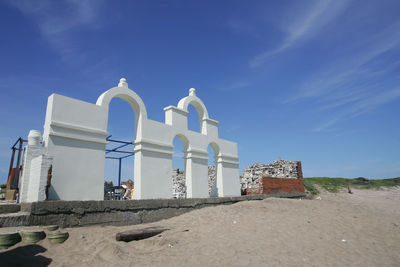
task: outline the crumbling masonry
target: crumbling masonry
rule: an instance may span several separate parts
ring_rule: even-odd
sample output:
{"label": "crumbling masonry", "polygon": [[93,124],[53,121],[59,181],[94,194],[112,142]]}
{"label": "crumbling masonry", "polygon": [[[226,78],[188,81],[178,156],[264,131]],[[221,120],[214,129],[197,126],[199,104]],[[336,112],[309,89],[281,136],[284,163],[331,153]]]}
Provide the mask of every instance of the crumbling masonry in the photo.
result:
{"label": "crumbling masonry", "polygon": [[[292,188],[302,192],[304,191],[302,184],[303,184],[302,177],[301,162],[297,161],[294,161],[278,159],[270,164],[254,164],[244,169],[243,175],[241,178],[241,191],[247,193],[251,192],[256,193],[268,192],[274,190],[285,189],[285,191],[291,191]],[[264,183],[260,185],[260,181]]]}
{"label": "crumbling masonry", "polygon": [[[186,184],[185,173],[177,168],[173,169],[172,173],[173,187],[173,198],[186,198]],[[215,166],[208,166],[208,188],[209,196],[212,197],[216,197],[218,196],[217,192],[216,179],[216,170]]]}

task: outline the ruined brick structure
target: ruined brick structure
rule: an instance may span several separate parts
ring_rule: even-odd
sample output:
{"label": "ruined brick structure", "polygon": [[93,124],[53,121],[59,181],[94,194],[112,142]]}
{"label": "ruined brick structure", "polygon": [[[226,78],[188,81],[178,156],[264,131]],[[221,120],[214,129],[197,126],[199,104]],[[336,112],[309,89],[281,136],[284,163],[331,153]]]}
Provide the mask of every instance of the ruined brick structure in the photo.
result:
{"label": "ruined brick structure", "polygon": [[241,189],[244,194],[267,194],[285,192],[305,192],[304,187],[301,163],[300,161],[292,161],[279,159],[267,165],[261,164],[255,164],[245,169],[244,174],[241,178]]}

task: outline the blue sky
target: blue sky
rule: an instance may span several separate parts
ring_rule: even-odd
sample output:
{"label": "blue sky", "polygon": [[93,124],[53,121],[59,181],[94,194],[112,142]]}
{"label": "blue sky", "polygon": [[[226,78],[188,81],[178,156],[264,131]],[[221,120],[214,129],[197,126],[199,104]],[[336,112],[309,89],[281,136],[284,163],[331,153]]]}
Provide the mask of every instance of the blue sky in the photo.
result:
{"label": "blue sky", "polygon": [[[198,95],[206,104],[211,118],[220,121],[220,137],[239,143],[240,170],[256,162],[268,163],[278,158],[303,161],[304,176],[359,177],[380,178],[400,176],[400,2],[396,0],[364,1],[336,0],[326,1],[102,1],[0,1],[0,28],[2,39],[0,43],[0,118],[1,122],[0,151],[0,182],[5,182],[8,171],[11,145],[19,136],[26,137],[30,129],[43,129],[47,98],[52,92],[94,103],[102,92],[116,85],[121,77],[126,77],[130,87],[140,95],[146,105],[150,119],[164,121],[163,107],[177,104],[179,99],[186,96],[190,87],[195,87]],[[131,139],[133,135],[132,111],[124,101],[114,100],[111,105],[109,130],[116,138]],[[197,115],[190,111],[190,125],[195,128]],[[129,178],[131,166],[124,166],[123,178]],[[106,175],[112,175],[113,162]]]}

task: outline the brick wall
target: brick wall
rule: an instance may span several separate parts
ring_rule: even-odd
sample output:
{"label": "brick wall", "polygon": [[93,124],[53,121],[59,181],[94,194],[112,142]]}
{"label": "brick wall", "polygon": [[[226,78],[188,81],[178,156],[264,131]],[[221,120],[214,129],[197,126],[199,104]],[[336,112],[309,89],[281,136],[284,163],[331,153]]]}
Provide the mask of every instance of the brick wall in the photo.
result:
{"label": "brick wall", "polygon": [[303,179],[287,179],[268,177],[262,177],[261,179],[259,191],[262,194],[280,193],[283,192],[305,192],[304,187]]}

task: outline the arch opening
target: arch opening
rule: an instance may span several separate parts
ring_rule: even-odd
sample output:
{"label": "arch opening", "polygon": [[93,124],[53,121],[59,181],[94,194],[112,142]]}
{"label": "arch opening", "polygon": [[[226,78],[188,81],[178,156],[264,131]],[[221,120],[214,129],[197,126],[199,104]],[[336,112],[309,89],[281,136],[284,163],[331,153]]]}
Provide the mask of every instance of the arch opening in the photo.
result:
{"label": "arch opening", "polygon": [[[131,199],[133,194],[134,184],[134,165],[133,144],[136,134],[136,127],[137,125],[136,114],[131,104],[124,99],[116,97],[111,100],[108,107],[108,115],[107,130],[110,135],[107,139],[114,140],[107,143],[105,154],[105,166],[104,199],[120,199],[123,197]],[[129,188],[128,189],[122,188],[122,184]]]}
{"label": "arch opening", "polygon": [[182,135],[176,135],[173,140],[173,153],[174,151],[172,162],[172,198],[187,198],[186,173],[186,153],[188,146],[188,141],[186,137]]}
{"label": "arch opening", "polygon": [[141,98],[133,91],[128,88],[126,83],[126,86],[120,86],[112,88],[100,95],[97,100],[96,105],[103,107],[109,111],[109,107],[112,100],[118,98],[123,100],[128,103],[131,107],[135,114],[135,135],[134,140],[136,140],[136,135],[141,131],[140,129],[143,121],[147,119],[147,111],[145,106]]}
{"label": "arch opening", "polygon": [[202,122],[201,119],[202,118],[201,114],[196,107],[190,104],[188,107],[188,113],[187,117],[188,123],[188,129],[192,131],[201,133]]}
{"label": "arch opening", "polygon": [[218,197],[217,177],[218,175],[216,161],[217,163],[217,157],[219,153],[219,148],[217,144],[215,143],[210,143],[207,148],[208,154],[208,187],[209,197]]}

